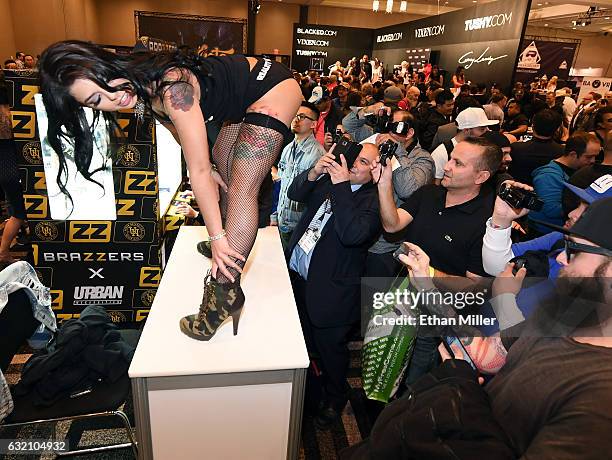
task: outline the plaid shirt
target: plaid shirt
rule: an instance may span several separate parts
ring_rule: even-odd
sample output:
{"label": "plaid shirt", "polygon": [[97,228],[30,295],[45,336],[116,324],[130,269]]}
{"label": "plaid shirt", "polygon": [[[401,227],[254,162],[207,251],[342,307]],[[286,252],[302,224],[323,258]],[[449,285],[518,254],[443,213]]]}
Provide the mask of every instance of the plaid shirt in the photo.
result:
{"label": "plaid shirt", "polygon": [[325,152],[323,147],[317,140],[312,134],[300,143],[295,139],[282,150],[278,168],[278,174],[281,180],[281,185],[277,209],[278,217],[278,225],[281,232],[286,233],[293,231],[297,224],[304,210],[304,205],[289,199],[287,196],[287,192],[294,178],[305,170],[312,168]]}

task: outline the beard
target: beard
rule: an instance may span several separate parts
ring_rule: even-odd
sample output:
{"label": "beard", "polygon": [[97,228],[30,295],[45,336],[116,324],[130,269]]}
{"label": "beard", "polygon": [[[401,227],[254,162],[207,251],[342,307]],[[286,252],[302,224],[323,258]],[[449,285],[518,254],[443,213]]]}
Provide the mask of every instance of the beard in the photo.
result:
{"label": "beard", "polygon": [[563,269],[559,273],[555,288],[555,295],[543,303],[538,309],[536,323],[538,332],[545,332],[545,336],[564,336],[572,334],[575,330],[583,328],[593,328],[601,325],[612,317],[612,308],[608,305],[610,297],[610,279],[605,276],[611,261],[605,261],[595,270],[592,276],[586,277],[578,277],[572,276]]}

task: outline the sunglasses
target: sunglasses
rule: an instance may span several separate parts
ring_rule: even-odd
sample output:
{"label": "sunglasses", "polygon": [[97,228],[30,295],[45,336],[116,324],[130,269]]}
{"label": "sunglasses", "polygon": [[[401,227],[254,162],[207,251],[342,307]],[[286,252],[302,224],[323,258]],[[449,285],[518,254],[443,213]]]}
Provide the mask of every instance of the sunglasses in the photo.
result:
{"label": "sunglasses", "polygon": [[307,119],[311,121],[318,121],[304,114],[298,114],[293,118],[301,121]]}
{"label": "sunglasses", "polygon": [[605,256],[612,257],[612,251],[604,248],[588,245],[577,243],[573,241],[569,240],[565,240],[565,249],[567,261],[569,263],[573,254],[581,253],[587,253],[601,255]]}

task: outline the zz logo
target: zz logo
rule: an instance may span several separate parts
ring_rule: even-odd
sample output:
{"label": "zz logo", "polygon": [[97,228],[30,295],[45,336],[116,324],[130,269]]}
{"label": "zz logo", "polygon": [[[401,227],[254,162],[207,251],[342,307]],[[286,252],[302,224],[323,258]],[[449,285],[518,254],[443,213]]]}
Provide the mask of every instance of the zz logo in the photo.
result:
{"label": "zz logo", "polygon": [[111,241],[111,222],[105,221],[71,221],[69,228],[69,242],[80,243],[106,243]]}
{"label": "zz logo", "polygon": [[157,191],[157,185],[154,171],[128,171],[125,177],[124,194],[155,195]]}
{"label": "zz logo", "polygon": [[145,320],[148,316],[149,312],[149,310],[137,310],[136,315],[135,321],[138,322]]}
{"label": "zz logo", "polygon": [[167,216],[164,220],[165,227],[165,231],[167,231],[178,230],[184,223],[184,217],[182,216]]}
{"label": "zz logo", "polygon": [[28,138],[32,139],[35,138],[36,130],[36,116],[34,112],[16,111],[11,111],[12,124],[12,128],[13,134],[15,138]]}
{"label": "zz logo", "polygon": [[46,196],[36,195],[24,195],[24,202],[26,210],[27,217],[30,219],[43,219],[47,218],[47,209],[48,199]]}
{"label": "zz logo", "polygon": [[158,287],[161,277],[161,267],[141,267],[139,283],[139,287]]}
{"label": "zz logo", "polygon": [[37,179],[34,183],[34,189],[37,190],[46,190],[47,186],[46,187],[45,175],[44,171],[36,171],[33,176]]}
{"label": "zz logo", "polygon": [[63,290],[50,290],[51,300],[51,308],[54,310],[62,310],[64,302],[63,301],[64,296],[63,295]]}
{"label": "zz logo", "polygon": [[117,216],[134,216],[135,212],[133,208],[135,204],[135,199],[116,199],[117,209]]}
{"label": "zz logo", "polygon": [[38,93],[39,92],[39,88],[38,86],[26,85],[22,85],[21,89],[26,94],[22,97],[21,104],[24,105],[29,105],[34,106],[35,104],[34,99],[34,95]]}

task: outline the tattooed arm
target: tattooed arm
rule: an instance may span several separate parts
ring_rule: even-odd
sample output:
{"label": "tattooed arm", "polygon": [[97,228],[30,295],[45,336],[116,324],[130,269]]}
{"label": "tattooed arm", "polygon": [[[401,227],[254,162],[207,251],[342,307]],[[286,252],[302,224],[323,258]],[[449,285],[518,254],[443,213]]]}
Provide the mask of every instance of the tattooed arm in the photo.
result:
{"label": "tattooed arm", "polygon": [[[210,161],[205,122],[199,103],[200,95],[200,88],[196,76],[186,70],[171,70],[166,75],[165,79],[177,82],[170,85],[164,92],[162,101],[165,112],[171,120],[178,135],[190,176],[192,187],[197,202],[201,210],[208,232],[210,236],[218,235],[223,231],[220,210],[217,198],[217,190],[211,174],[212,167]],[[213,276],[216,276],[217,268],[230,279],[234,279],[228,270],[227,265],[241,271],[232,258],[245,259],[230,247],[225,237],[212,242],[213,256]]]}

